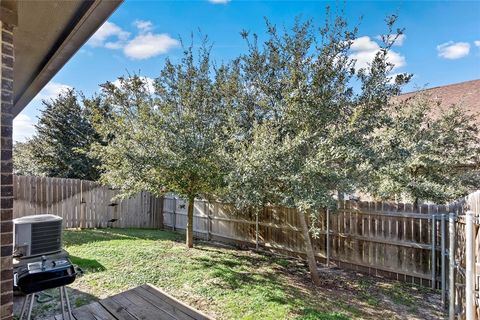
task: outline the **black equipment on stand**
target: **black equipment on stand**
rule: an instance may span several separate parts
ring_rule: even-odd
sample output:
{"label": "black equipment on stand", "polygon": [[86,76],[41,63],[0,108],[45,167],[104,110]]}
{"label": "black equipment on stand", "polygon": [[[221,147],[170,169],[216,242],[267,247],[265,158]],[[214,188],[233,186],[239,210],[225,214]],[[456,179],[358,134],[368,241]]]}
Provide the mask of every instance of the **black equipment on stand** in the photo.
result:
{"label": "black equipment on stand", "polygon": [[45,256],[42,256],[39,261],[29,263],[25,266],[19,268],[14,274],[14,287],[26,295],[21,311],[20,320],[23,320],[25,313],[27,316],[27,320],[31,320],[31,315],[36,294],[41,291],[53,288],[59,288],[60,292],[62,313],[63,319],[67,319],[65,311],[65,301],[67,309],[68,319],[73,320],[71,309],[66,286],[74,282],[77,275],[75,268],[68,258],[54,259],[49,259]]}

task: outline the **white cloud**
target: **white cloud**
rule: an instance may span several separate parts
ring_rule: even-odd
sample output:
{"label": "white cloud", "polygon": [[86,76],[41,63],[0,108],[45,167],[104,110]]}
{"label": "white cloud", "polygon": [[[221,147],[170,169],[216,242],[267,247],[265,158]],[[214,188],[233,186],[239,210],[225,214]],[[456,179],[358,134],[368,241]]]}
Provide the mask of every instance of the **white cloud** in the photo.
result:
{"label": "white cloud", "polygon": [[100,28],[92,37],[89,42],[90,45],[96,47],[103,47],[114,50],[123,49],[124,54],[128,57],[134,59],[145,59],[166,53],[171,49],[179,45],[179,41],[171,37],[167,34],[156,34],[151,32],[154,28],[152,21],[142,20],[134,20],[133,25],[137,28],[138,32],[134,39],[130,38],[130,33],[125,31],[120,27],[108,21],[103,24]]}
{"label": "white cloud", "polygon": [[[381,49],[377,42],[373,41],[370,37],[366,36],[358,38],[354,40],[351,46],[352,53],[350,54],[350,58],[356,60],[356,68],[367,68],[371,63],[377,54]],[[394,65],[393,69],[397,69],[406,65],[405,57],[398,53],[392,50],[387,53],[387,61]]]}
{"label": "white cloud", "polygon": [[208,0],[210,3],[215,4],[225,4],[231,1],[232,0]]}
{"label": "white cloud", "polygon": [[83,48],[78,51],[80,52],[78,53],[83,54],[89,57],[93,56],[93,53],[89,50],[83,49]]}
{"label": "white cloud", "polygon": [[152,30],[153,28],[153,24],[151,21],[139,20],[135,20],[133,24],[141,33],[145,33]]}
{"label": "white cloud", "polygon": [[[155,87],[154,89],[154,84],[155,80],[152,78],[146,77],[142,77],[143,79],[147,84],[147,88],[150,93],[154,93]],[[121,83],[120,79],[117,78],[116,80],[112,81],[112,84],[119,88],[120,88],[121,84]]]}
{"label": "white cloud", "polygon": [[468,55],[470,50],[470,44],[465,42],[456,42],[451,41],[444,43],[437,46],[438,56],[447,59],[457,59],[462,58]]}
{"label": "white cloud", "polygon": [[148,89],[150,93],[154,93],[155,89],[154,82],[155,84],[155,80],[151,78],[147,77],[144,78],[147,83]]}
{"label": "white cloud", "polygon": [[23,142],[32,137],[35,132],[35,124],[32,118],[24,113],[20,113],[14,118],[13,123],[13,140]]}
{"label": "white cloud", "polygon": [[106,42],[104,45],[104,47],[108,49],[112,49],[114,50],[123,48],[125,45],[124,41],[118,41],[114,42]]}
{"label": "white cloud", "polygon": [[115,87],[119,88],[121,87],[121,83],[120,79],[117,78],[117,79],[111,82]]}
{"label": "white cloud", "polygon": [[368,36],[364,36],[362,37],[356,38],[353,42],[351,46],[351,50],[356,51],[376,51],[381,48],[380,47],[376,42],[372,40]]}
{"label": "white cloud", "polygon": [[65,84],[54,82],[49,82],[37,95],[34,99],[36,101],[49,100],[55,98],[61,93],[72,88],[71,86]]}
{"label": "white cloud", "polygon": [[395,81],[398,74],[399,76],[399,73],[392,73],[394,74],[390,74],[388,77],[388,82],[391,84],[395,84]]}
{"label": "white cloud", "polygon": [[475,40],[477,41],[474,41],[475,46],[480,47],[480,40]]}
{"label": "white cloud", "polygon": [[130,41],[127,44],[124,48],[124,54],[129,57],[133,59],[145,59],[153,57],[162,54],[167,53],[171,49],[176,47],[179,45],[179,41],[170,37],[168,34],[154,34],[150,32],[144,34],[140,34]]}
{"label": "white cloud", "polygon": [[[386,40],[390,41],[389,42],[393,41],[393,45],[396,46],[402,46],[406,38],[406,36],[405,34],[401,34],[397,36],[396,34],[392,35],[389,35]],[[383,41],[382,35],[379,35],[375,38],[381,41]]]}
{"label": "white cloud", "polygon": [[130,35],[130,33],[124,30],[115,24],[108,21],[106,21],[96,32],[89,41],[89,44],[94,47],[98,47],[105,46],[107,40],[114,38],[116,42],[107,42],[112,43],[121,42],[127,40]]}

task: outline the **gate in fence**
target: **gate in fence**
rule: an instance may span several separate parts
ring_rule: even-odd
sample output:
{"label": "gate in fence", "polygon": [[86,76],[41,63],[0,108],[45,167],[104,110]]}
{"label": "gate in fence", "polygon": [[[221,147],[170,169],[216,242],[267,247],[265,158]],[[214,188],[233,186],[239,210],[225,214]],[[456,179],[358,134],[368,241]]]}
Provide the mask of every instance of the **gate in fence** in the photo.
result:
{"label": "gate in fence", "polygon": [[452,258],[449,262],[449,320],[457,319],[476,320],[480,319],[479,287],[480,271],[480,190],[456,203],[454,212],[450,214],[449,223],[449,253]]}

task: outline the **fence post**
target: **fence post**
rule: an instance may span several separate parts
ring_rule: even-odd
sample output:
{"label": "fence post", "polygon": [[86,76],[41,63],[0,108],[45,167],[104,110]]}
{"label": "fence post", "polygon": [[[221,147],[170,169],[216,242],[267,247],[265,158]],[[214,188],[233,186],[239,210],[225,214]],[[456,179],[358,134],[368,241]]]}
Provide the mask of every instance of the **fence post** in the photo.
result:
{"label": "fence post", "polygon": [[449,284],[448,288],[449,296],[449,320],[454,320],[455,316],[455,291],[456,293],[455,286],[455,222],[456,218],[455,213],[450,213],[449,218]]}
{"label": "fence post", "polygon": [[165,229],[165,225],[164,221],[165,217],[164,218],[165,204],[165,197],[163,194],[162,197],[160,199],[160,210],[161,224],[160,226],[163,231]]}
{"label": "fence post", "polygon": [[256,231],[256,250],[260,249],[259,248],[259,211],[257,208],[255,211],[256,219],[255,223]]}
{"label": "fence post", "polygon": [[474,269],[475,265],[474,242],[474,211],[467,211],[465,218],[466,225],[465,226],[465,258],[466,262],[465,275],[465,298],[466,320],[474,320],[475,314],[475,305],[474,301],[475,297],[475,288]]}
{"label": "fence post", "polygon": [[436,289],[436,215],[432,215],[432,227],[431,252],[431,270],[432,274],[431,276],[432,286],[431,284],[432,289]]}
{"label": "fence post", "polygon": [[441,217],[441,295],[442,305],[445,309],[446,305],[446,267],[445,259],[446,257],[446,224],[446,216],[444,213]]}
{"label": "fence post", "polygon": [[330,260],[330,212],[328,208],[326,210],[326,265],[329,266]]}
{"label": "fence post", "polygon": [[172,228],[174,232],[176,229],[176,209],[177,203],[176,198],[177,197],[173,196],[174,201],[174,205],[172,219]]}
{"label": "fence post", "polygon": [[80,225],[79,227],[82,228],[84,227],[84,219],[85,221],[84,212],[84,207],[83,190],[83,180],[80,180],[80,222],[81,220]]}
{"label": "fence post", "polygon": [[211,223],[210,206],[211,206],[210,202],[205,202],[205,206],[208,208],[207,211],[207,240],[210,241],[211,239]]}

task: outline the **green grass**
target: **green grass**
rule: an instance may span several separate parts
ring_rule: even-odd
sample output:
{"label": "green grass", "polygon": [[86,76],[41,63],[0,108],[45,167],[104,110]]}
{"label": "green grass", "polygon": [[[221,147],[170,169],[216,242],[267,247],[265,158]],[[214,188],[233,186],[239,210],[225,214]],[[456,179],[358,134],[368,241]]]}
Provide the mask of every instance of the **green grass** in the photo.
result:
{"label": "green grass", "polygon": [[373,290],[371,289],[375,287],[375,286],[374,282],[370,279],[361,279],[358,281],[358,285],[359,297],[363,300],[369,305],[375,307],[379,305],[381,301],[377,296]]}
{"label": "green grass", "polygon": [[[382,295],[386,295],[374,281],[358,279],[354,276],[330,274],[323,274],[324,286],[315,289],[309,282],[305,264],[296,260],[204,243],[197,243],[194,249],[187,249],[183,243],[183,236],[175,233],[156,230],[123,229],[65,230],[64,243],[71,256],[72,262],[80,266],[86,272],[71,287],[86,294],[74,301],[76,306],[83,304],[94,298],[102,298],[147,283],[152,283],[187,303],[219,319],[301,319],[305,320],[318,319],[325,320],[370,319],[396,318],[395,306],[381,301]],[[409,317],[404,314],[397,318]]]}

